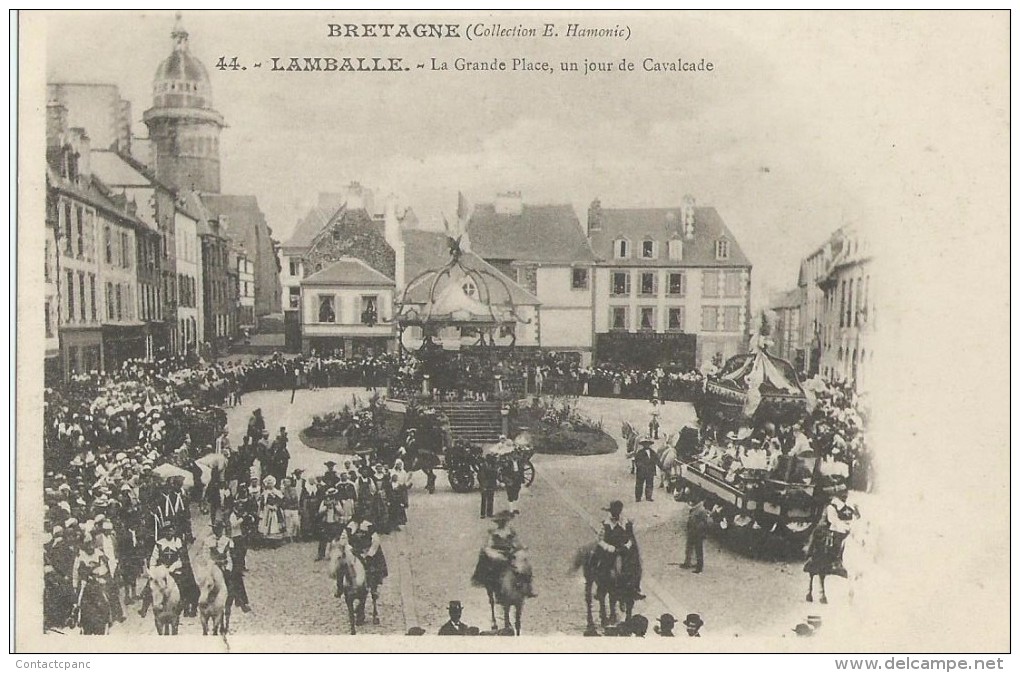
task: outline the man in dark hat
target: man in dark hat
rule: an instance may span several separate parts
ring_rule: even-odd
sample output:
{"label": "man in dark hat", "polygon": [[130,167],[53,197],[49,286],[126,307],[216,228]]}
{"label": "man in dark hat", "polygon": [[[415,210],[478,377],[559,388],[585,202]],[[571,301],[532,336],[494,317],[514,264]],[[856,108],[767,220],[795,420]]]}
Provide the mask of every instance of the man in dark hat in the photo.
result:
{"label": "man in dark hat", "polygon": [[695,613],[689,613],[683,623],[689,637],[700,637],[700,628],[705,624],[699,614]]}
{"label": "man in dark hat", "polygon": [[[704,565],[704,556],[703,543],[711,524],[711,517],[705,508],[703,499],[698,499],[691,507],[688,517],[686,529],[685,558],[681,568],[693,568],[693,573],[702,573]],[[692,567],[692,555],[695,561]]]}
{"label": "man in dark hat", "polygon": [[676,620],[672,614],[668,613],[664,613],[658,618],[659,626],[654,627],[654,632],[662,637],[674,637],[673,629],[676,622]]}
{"label": "man in dark hat", "polygon": [[324,560],[326,549],[329,542],[338,537],[345,523],[345,519],[343,507],[339,499],[336,486],[325,489],[325,493],[317,512],[318,522],[319,540],[316,560]]}
{"label": "man in dark hat", "polygon": [[477,476],[481,495],[480,518],[492,517],[494,508],[494,498],[498,483],[496,457],[494,454],[488,454],[478,467],[477,472]]}
{"label": "man in dark hat", "polygon": [[467,636],[472,628],[461,622],[461,617],[463,613],[463,608],[460,601],[453,600],[449,602],[448,611],[450,618],[438,631],[438,636]]}
{"label": "man in dark hat", "polygon": [[325,489],[335,487],[340,478],[334,470],[336,463],[333,461],[330,460],[325,462],[327,470],[320,479],[320,486]]}
{"label": "man in dark hat", "polygon": [[610,516],[603,521],[597,544],[600,554],[599,562],[601,567],[605,568],[607,564],[615,564],[617,557],[621,560],[622,573],[633,582],[635,600],[646,598],[641,589],[641,578],[642,572],[640,556],[637,545],[632,521],[622,517],[623,504],[619,499],[611,502],[606,510]]}
{"label": "man in dark hat", "polygon": [[654,441],[651,437],[644,437],[639,442],[639,449],[634,453],[635,476],[635,502],[641,502],[643,493],[647,501],[652,501],[654,482],[657,466],[657,457],[652,448]]}

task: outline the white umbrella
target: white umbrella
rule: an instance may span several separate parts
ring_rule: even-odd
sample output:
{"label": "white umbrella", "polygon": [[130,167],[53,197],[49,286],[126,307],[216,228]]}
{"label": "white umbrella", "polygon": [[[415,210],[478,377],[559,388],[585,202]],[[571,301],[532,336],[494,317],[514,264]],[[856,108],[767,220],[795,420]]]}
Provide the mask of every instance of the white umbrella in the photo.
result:
{"label": "white umbrella", "polygon": [[186,488],[193,488],[194,484],[194,479],[192,473],[177,467],[169,463],[164,463],[152,469],[152,473],[165,480],[174,477],[182,477]]}

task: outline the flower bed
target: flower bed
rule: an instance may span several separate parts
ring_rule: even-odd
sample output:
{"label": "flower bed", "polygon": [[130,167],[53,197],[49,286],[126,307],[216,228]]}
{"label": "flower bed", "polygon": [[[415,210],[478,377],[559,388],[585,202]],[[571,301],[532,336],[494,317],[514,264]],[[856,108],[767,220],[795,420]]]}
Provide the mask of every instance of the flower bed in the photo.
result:
{"label": "flower bed", "polygon": [[531,434],[533,439],[532,446],[537,453],[563,455],[598,455],[612,453],[618,449],[617,442],[603,430],[601,421],[593,421],[577,411],[575,402],[569,399],[535,400],[531,405],[515,408],[514,414],[518,428]]}

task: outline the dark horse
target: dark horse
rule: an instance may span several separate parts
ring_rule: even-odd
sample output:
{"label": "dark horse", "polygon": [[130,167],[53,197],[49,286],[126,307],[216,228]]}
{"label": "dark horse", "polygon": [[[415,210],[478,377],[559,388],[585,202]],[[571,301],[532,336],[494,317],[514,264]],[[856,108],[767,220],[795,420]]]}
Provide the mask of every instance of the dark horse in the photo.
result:
{"label": "dark horse", "polygon": [[[585,596],[587,615],[587,624],[590,629],[595,627],[592,611],[593,585],[595,589],[595,598],[599,601],[600,613],[600,625],[604,626],[618,622],[617,603],[628,621],[631,618],[639,584],[640,574],[640,565],[634,561],[629,563],[619,554],[607,555],[595,542],[581,548],[575,555],[572,566],[573,570],[583,569],[585,584]],[[630,553],[637,555],[636,549]],[[606,601],[608,597],[608,616]]]}
{"label": "dark horse", "polygon": [[83,581],[80,591],[77,609],[77,623],[83,635],[106,635],[112,622],[112,610],[106,590],[106,585],[101,581],[88,575]]}

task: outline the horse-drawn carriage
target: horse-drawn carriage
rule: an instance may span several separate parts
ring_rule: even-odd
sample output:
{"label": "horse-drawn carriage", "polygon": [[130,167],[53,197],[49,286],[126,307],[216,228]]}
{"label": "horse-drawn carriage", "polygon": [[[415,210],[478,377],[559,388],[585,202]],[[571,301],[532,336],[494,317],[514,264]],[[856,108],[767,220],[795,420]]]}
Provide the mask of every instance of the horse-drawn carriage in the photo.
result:
{"label": "horse-drawn carriage", "polygon": [[[444,454],[444,462],[440,467],[447,470],[450,485],[455,492],[466,493],[474,489],[479,467],[484,458],[485,453],[481,447],[458,439]],[[515,446],[512,450],[496,453],[496,462],[497,480],[505,485],[515,478],[513,472],[516,468],[519,472],[519,478],[523,486],[531,486],[535,477],[535,469],[531,459],[535,451],[527,447]]]}

